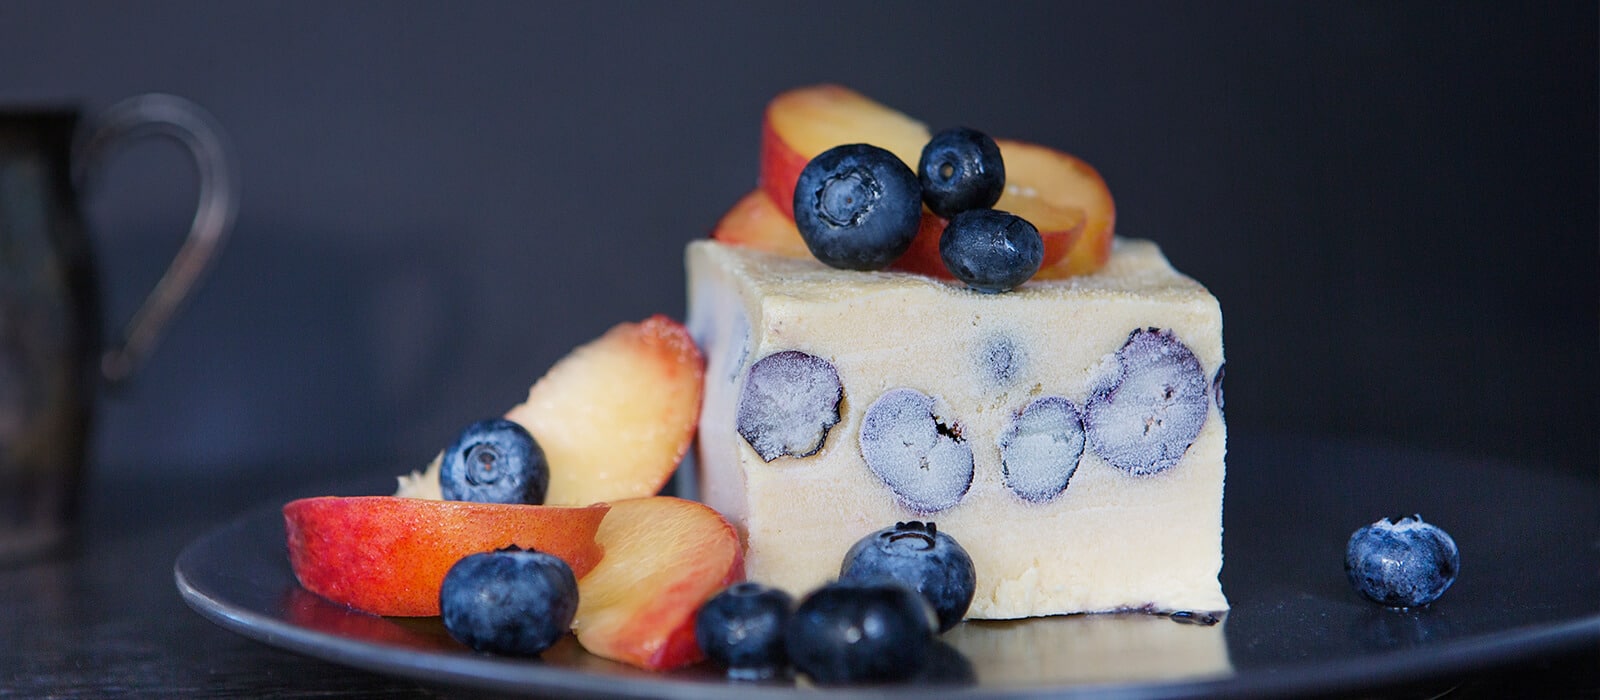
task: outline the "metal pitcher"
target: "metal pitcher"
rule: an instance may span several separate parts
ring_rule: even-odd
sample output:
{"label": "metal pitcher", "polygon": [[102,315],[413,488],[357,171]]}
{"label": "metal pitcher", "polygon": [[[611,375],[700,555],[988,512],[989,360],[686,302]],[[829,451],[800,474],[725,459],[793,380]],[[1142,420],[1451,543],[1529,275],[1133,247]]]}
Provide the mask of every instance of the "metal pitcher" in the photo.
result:
{"label": "metal pitcher", "polygon": [[[125,381],[152,349],[166,325],[219,250],[232,225],[237,202],[237,178],[225,135],[210,116],[192,103],[170,95],[150,94],[127,99],[86,121],[78,108],[0,106],[0,564],[54,549],[68,538],[78,503],[97,395],[104,384]],[[199,170],[199,204],[188,236],[171,265],[114,346],[104,346],[96,261],[78,203],[97,160],[113,147],[143,135],[166,135],[186,146]]]}

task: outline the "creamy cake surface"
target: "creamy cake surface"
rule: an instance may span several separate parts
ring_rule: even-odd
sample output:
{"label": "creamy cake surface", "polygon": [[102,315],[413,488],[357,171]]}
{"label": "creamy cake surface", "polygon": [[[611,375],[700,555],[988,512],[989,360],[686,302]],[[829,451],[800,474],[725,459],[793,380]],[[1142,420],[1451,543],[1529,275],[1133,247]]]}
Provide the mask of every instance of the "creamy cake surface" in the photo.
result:
{"label": "creamy cake surface", "polygon": [[898,521],[929,520],[961,542],[977,566],[977,591],[967,617],[990,619],[1111,610],[1216,611],[1228,607],[1219,585],[1226,426],[1221,412],[1222,324],[1219,303],[1201,284],[1173,270],[1154,243],[1118,238],[1108,265],[1094,274],[1053,281],[1032,281],[1007,294],[980,294],[953,283],[908,273],[839,271],[815,262],[702,240],[688,245],[689,329],[706,353],[707,365],[698,439],[699,497],[729,518],[745,540],[747,577],[801,595],[836,577],[845,551],[862,536]]}

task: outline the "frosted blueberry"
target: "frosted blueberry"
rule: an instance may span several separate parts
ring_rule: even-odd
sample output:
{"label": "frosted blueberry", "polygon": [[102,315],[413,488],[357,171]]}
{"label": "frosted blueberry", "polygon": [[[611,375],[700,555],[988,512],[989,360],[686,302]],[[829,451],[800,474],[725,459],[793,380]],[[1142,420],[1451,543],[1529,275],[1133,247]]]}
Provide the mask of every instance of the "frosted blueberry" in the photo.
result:
{"label": "frosted blueberry", "polygon": [[1064,490],[1078,465],[1086,442],[1081,416],[1071,402],[1063,397],[1047,396],[1032,401],[1017,415],[999,439],[1003,479],[1006,486],[1018,496],[1029,502],[1040,503],[1052,499]]}
{"label": "frosted blueberry", "polygon": [[1348,578],[1357,591],[1372,601],[1391,607],[1413,607],[1430,604],[1439,598],[1455,579],[1460,566],[1458,549],[1453,539],[1441,529],[1423,521],[1420,515],[1413,515],[1392,523],[1387,517],[1357,530],[1348,541],[1345,566]]}
{"label": "frosted blueberry", "polygon": [[976,568],[966,550],[949,534],[938,530],[934,522],[909,521],[896,523],[863,537],[848,550],[841,565],[839,580],[865,582],[886,578],[910,586],[927,599],[937,615],[939,632],[948,631],[963,619],[975,594]]}
{"label": "frosted blueberry", "polygon": [[1027,358],[1025,351],[1010,338],[1005,336],[995,336],[982,344],[978,351],[976,362],[983,376],[987,377],[993,384],[1001,386],[1007,385],[1023,371]]}
{"label": "frosted blueberry", "polygon": [[1193,352],[1170,331],[1151,328],[1134,331],[1110,361],[1097,381],[1085,407],[1084,421],[1089,447],[1112,466],[1137,476],[1156,474],[1175,465],[1200,433],[1208,412],[1211,386]]}
{"label": "frosted blueberry", "polygon": [[736,415],[737,432],[768,463],[780,456],[807,457],[820,451],[832,426],[840,422],[839,405],[843,395],[842,385],[834,366],[826,360],[800,351],[789,350],[768,355],[752,365],[747,374]]}
{"label": "frosted blueberry", "polygon": [[867,465],[896,495],[907,508],[920,513],[931,513],[952,507],[964,496],[971,484],[974,471],[973,455],[969,444],[960,436],[959,429],[937,417],[933,399],[913,389],[897,388],[884,393],[866,411],[860,431],[859,442],[862,455]]}

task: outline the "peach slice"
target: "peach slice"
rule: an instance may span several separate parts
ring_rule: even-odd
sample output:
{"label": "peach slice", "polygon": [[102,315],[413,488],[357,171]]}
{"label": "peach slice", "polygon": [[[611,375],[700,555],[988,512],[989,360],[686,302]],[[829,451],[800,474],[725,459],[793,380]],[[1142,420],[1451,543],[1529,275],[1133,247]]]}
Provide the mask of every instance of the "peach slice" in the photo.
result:
{"label": "peach slice", "polygon": [[579,643],[592,654],[650,670],[664,670],[682,666],[702,659],[694,634],[695,616],[701,604],[725,586],[743,578],[742,546],[733,527],[716,511],[700,503],[672,497],[658,496],[614,502],[596,537],[607,553],[591,573],[579,580],[579,607],[573,627]]}
{"label": "peach slice", "polygon": [[761,146],[760,186],[787,217],[793,219],[793,195],[799,174],[810,159],[835,146],[852,143],[867,143],[891,151],[914,170],[924,147],[931,137],[927,127],[905,115],[847,88],[836,85],[819,85],[790,90],[780,94],[769,103],[764,116]]}
{"label": "peach slice", "polygon": [[1046,261],[1034,278],[1051,279],[1091,273],[1103,266],[1109,257],[1115,224],[1115,205],[1104,179],[1092,166],[1073,155],[1043,146],[1019,141],[998,139],[1008,176],[1006,189],[995,208],[1011,212],[1029,220],[1044,234],[1045,230],[1077,226],[1082,234],[1068,236],[1064,256],[1050,257],[1051,238],[1046,237]]}
{"label": "peach slice", "polygon": [[790,257],[803,258],[812,257],[793,220],[779,209],[768,196],[758,189],[742,197],[720,220],[710,236],[715,240],[729,244],[762,250]]}
{"label": "peach slice", "polygon": [[551,472],[546,505],[577,505],[657,494],[684,457],[696,432],[703,389],[704,357],[682,324],[658,314],[638,323],[620,323],[598,338],[571,351],[531,387],[527,400],[507,412],[506,417],[526,427],[544,450]]}
{"label": "peach slice", "polygon": [[537,549],[562,558],[579,577],[593,569],[605,553],[596,536],[610,507],[605,504],[577,507],[488,504],[379,496],[345,497],[328,496],[294,500],[283,507],[291,567],[304,588],[325,598],[373,614],[388,616],[430,616],[439,614],[439,588],[448,569],[464,556],[512,545]]}
{"label": "peach slice", "polygon": [[[1103,179],[1092,167],[1072,155],[1026,142],[998,140],[1007,169],[1007,189],[995,207],[1028,219],[1038,229],[1045,244],[1045,255],[1038,278],[1048,279],[1092,272],[1102,266],[1109,255],[1114,221],[1114,203]],[[873,143],[894,152],[914,168],[930,135],[921,123],[848,89],[830,84],[790,90],[777,96],[766,109],[762,131],[760,185],[780,211],[792,218],[793,187],[808,159],[838,144],[860,142]],[[938,255],[937,240],[946,222],[925,209],[918,241],[896,268],[950,279]]]}

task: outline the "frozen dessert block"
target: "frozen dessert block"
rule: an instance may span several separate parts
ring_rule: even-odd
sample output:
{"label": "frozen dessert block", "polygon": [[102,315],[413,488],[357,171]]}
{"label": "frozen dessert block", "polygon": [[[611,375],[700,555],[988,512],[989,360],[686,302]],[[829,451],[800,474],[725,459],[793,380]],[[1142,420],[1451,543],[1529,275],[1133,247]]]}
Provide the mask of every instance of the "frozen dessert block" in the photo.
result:
{"label": "frozen dessert block", "polygon": [[918,274],[835,270],[817,263],[704,240],[689,244],[689,330],[706,353],[707,365],[698,439],[700,498],[729,517],[745,540],[747,577],[801,595],[837,576],[843,555],[860,537],[900,520],[931,520],[964,545],[977,566],[977,592],[967,617],[993,619],[1111,610],[1218,611],[1228,607],[1219,585],[1225,440],[1220,383],[1224,363],[1220,306],[1203,286],[1173,270],[1154,243],[1118,238],[1107,266],[1094,274],[1053,281],[1032,281],[1007,294],[983,294]]}

